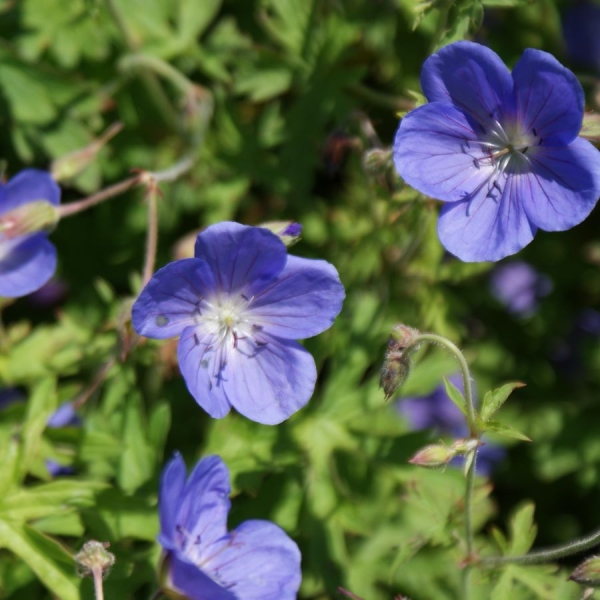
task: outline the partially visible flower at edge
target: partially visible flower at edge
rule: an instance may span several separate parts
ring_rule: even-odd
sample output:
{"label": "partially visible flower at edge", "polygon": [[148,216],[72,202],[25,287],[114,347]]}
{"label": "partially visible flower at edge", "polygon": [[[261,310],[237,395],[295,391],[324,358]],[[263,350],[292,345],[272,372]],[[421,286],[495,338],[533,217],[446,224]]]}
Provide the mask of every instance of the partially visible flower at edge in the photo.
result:
{"label": "partially visible flower at edge", "polygon": [[132,322],[137,334],[161,340],[179,335],[178,356],[179,366],[189,391],[198,403],[214,418],[223,418],[233,408],[248,418],[260,423],[272,425],[280,423],[305,405],[313,394],[316,378],[316,367],[313,357],[295,340],[312,337],[329,328],[340,311],[345,293],[336,269],[326,261],[306,259],[289,255],[282,241],[267,229],[225,222],[207,228],[197,238],[194,258],[178,260],[162,268],[154,275],[133,305]]}
{"label": "partially visible flower at edge", "polygon": [[566,8],[562,16],[563,34],[568,55],[571,61],[576,65],[592,69],[600,74],[600,6],[591,2],[579,1]]}
{"label": "partially visible flower at edge", "polygon": [[167,465],[163,472],[159,492],[160,532],[158,539],[165,552],[163,559],[167,577],[165,585],[193,600],[295,600],[301,580],[300,562],[301,558],[297,545],[276,524],[261,520],[248,520],[228,533],[227,519],[230,508],[230,487],[228,469],[219,456],[210,456],[200,460],[186,482],[186,465],[178,453]]}
{"label": "partially visible flower at edge", "polygon": [[[442,383],[434,389],[430,394],[419,397],[411,397],[401,398],[396,405],[397,409],[407,420],[411,428],[415,430],[433,429],[437,434],[447,434],[457,438],[462,438],[469,434],[465,418],[446,393],[445,387]],[[503,447],[485,441],[479,448],[476,467],[478,473],[486,476],[490,474],[495,466],[505,457],[505,451]],[[454,374],[447,379],[463,392],[462,378],[461,374]],[[456,465],[462,465],[464,457],[457,457],[449,464]]]}
{"label": "partially visible flower at edge", "polygon": [[495,53],[482,45],[463,41],[447,45],[424,61],[421,77],[422,89],[429,102],[408,113],[401,121],[394,143],[394,161],[397,171],[406,182],[422,193],[444,202],[438,224],[438,233],[444,248],[465,262],[497,261],[520,250],[531,242],[537,230],[564,231],[580,223],[590,214],[600,196],[600,152],[591,144],[578,136],[582,124],[584,105],[583,91],[576,77],[550,54],[536,49],[527,49],[511,73]]}
{"label": "partially visible flower at edge", "polygon": [[490,279],[490,293],[513,314],[519,317],[525,317],[530,316],[536,312],[539,304],[539,300],[550,293],[553,286],[550,278],[540,273],[529,264],[523,261],[515,261],[499,265],[493,270]]}
{"label": "partially visible flower at edge", "polygon": [[47,238],[47,231],[56,221],[58,217],[54,207],[60,203],[60,189],[48,172],[34,169],[24,169],[5,184],[0,184],[0,297],[18,297],[26,295],[42,287],[54,274],[57,261],[56,249]]}

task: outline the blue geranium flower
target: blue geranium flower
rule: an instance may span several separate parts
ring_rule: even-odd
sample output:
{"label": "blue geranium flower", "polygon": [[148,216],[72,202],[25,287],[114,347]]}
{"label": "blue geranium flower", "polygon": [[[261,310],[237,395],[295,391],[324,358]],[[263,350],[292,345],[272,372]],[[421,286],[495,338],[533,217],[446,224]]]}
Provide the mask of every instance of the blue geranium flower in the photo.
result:
{"label": "blue geranium flower", "polygon": [[246,521],[231,532],[227,532],[227,518],[230,507],[230,486],[227,468],[219,456],[210,456],[200,460],[186,483],[186,466],[181,456],[177,455],[168,464],[162,475],[159,503],[161,529],[158,540],[165,550],[165,562],[169,578],[167,586],[193,600],[295,600],[301,580],[300,563],[301,557],[297,545],[276,525],[267,521],[255,520]]}
{"label": "blue geranium flower", "polygon": [[[463,438],[468,435],[468,430],[464,416],[448,396],[444,385],[439,385],[429,394],[423,396],[402,398],[397,404],[398,411],[406,418],[411,428],[415,430],[432,429],[436,435],[447,434],[457,438]],[[493,443],[486,442],[480,448],[477,455],[476,469],[479,474],[488,476],[493,469],[505,456],[505,451],[503,447]],[[461,374],[454,374],[448,378],[458,389],[463,390],[462,378]],[[465,457],[456,457],[450,464],[461,465]]]}
{"label": "blue geranium flower", "polygon": [[179,335],[178,356],[180,368],[189,390],[196,400],[212,417],[223,418],[233,407],[244,416],[263,424],[279,424],[306,404],[312,395],[316,379],[316,368],[312,356],[295,340],[316,335],[330,327],[342,306],[344,291],[335,268],[325,261],[288,256],[284,243],[267,229],[226,222],[208,228],[198,236],[195,247],[195,257],[170,263],[155,274],[134,304],[132,314],[134,328],[141,335],[160,339]]}
{"label": "blue geranium flower", "polygon": [[552,289],[552,281],[529,264],[523,261],[515,261],[499,265],[492,273],[490,280],[490,290],[493,296],[513,314],[519,317],[528,317],[536,312],[540,299],[548,295]]}
{"label": "blue geranium flower", "polygon": [[463,41],[449,45],[427,59],[422,69],[421,84],[429,103],[414,110],[402,119],[394,143],[394,161],[399,174],[411,185],[421,192],[444,202],[438,225],[439,237],[445,248],[465,262],[495,261],[517,252],[531,242],[538,228],[548,231],[562,231],[577,225],[589,215],[600,195],[600,153],[587,141],[578,137],[583,118],[584,96],[577,78],[549,54],[535,49],[527,49],[511,73],[494,52],[478,44]]}
{"label": "blue geranium flower", "polygon": [[57,261],[56,250],[47,237],[47,228],[55,223],[57,216],[53,207],[60,203],[60,189],[47,172],[33,169],[27,169],[22,171],[5,184],[0,184],[0,296],[9,297],[19,297],[30,293],[42,287],[54,274]]}

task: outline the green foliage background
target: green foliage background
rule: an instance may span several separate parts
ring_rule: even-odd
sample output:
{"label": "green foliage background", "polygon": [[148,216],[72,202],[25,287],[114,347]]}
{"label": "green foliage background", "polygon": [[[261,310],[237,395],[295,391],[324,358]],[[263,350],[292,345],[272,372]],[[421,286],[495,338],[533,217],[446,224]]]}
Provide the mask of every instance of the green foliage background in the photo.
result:
{"label": "green foliage background", "polygon": [[[302,256],[324,258],[336,265],[348,292],[344,308],[333,329],[305,343],[317,361],[320,378],[310,405],[279,427],[260,426],[232,413],[223,420],[211,420],[190,397],[177,370],[173,343],[144,342],[124,356],[128,308],[139,289],[147,223],[143,190],[134,190],[61,223],[51,237],[59,251],[58,277],[68,285],[67,297],[57,306],[41,307],[30,298],[3,302],[0,365],[0,386],[22,388],[28,401],[10,406],[0,416],[0,597],[12,600],[93,598],[91,581],[77,579],[71,555],[89,538],[108,541],[118,560],[105,584],[107,600],[149,598],[157,586],[157,488],[162,466],[177,448],[191,465],[201,456],[218,452],[229,466],[235,495],[230,526],[249,518],[270,518],[299,542],[303,556],[302,599],[340,598],[339,585],[367,600],[389,600],[401,593],[415,600],[459,598],[464,477],[458,470],[424,471],[406,463],[413,453],[436,438],[427,432],[412,432],[377,385],[389,329],[397,322],[445,335],[463,348],[473,368],[480,394],[509,380],[526,381],[502,410],[503,419],[532,438],[531,445],[503,439],[509,454],[490,482],[478,477],[476,499],[477,548],[482,554],[515,553],[573,538],[598,525],[600,343],[575,327],[582,310],[600,308],[600,242],[598,212],[572,232],[539,235],[519,256],[553,279],[554,288],[534,316],[520,320],[508,314],[487,291],[491,264],[465,265],[446,256],[436,236],[437,204],[404,186],[389,168],[369,174],[362,165],[366,150],[391,145],[400,114],[420,101],[419,73],[423,60],[438,46],[463,37],[487,43],[511,66],[527,46],[547,49],[568,65],[559,27],[561,4],[549,1],[279,0],[5,0],[0,3],[0,151],[7,175],[29,165],[47,169],[51,161],[86,145],[117,120],[125,128],[84,172],[64,184],[63,202],[75,200],[129,176],[130,169],[162,170],[196,148],[194,167],[174,182],[160,185],[158,267],[172,259],[175,242],[196,229],[227,218],[251,225],[274,219],[292,219],[304,225],[303,239],[291,252]],[[473,598],[579,599],[581,590],[554,567],[509,567],[501,571],[474,571]],[[400,395],[425,394],[457,369],[453,359],[436,348],[423,354]],[[83,398],[81,427],[46,429],[46,421],[60,402]],[[71,476],[52,479],[44,464],[48,457],[74,469]],[[591,93],[594,76],[585,73],[586,90]]]}

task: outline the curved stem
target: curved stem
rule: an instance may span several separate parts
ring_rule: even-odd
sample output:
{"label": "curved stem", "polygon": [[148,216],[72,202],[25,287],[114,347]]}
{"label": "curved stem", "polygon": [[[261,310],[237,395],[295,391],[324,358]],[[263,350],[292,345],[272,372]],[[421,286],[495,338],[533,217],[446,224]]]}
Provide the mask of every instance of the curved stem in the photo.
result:
{"label": "curved stem", "polygon": [[347,86],[347,90],[356,97],[377,106],[390,110],[398,112],[406,111],[414,109],[416,105],[415,101],[410,99],[392,95],[372,89],[362,84],[355,83]]}
{"label": "curved stem", "polygon": [[163,77],[169,80],[186,95],[195,85],[183,74],[177,69],[165,61],[157,57],[144,54],[133,54],[123,57],[119,62],[119,68],[123,70],[128,70],[138,68],[144,68],[150,70]]}
{"label": "curved stem", "polygon": [[549,562],[584,551],[600,544],[600,529],[580,539],[561,545],[535,551],[524,555],[514,556],[488,557],[480,559],[477,564],[482,566],[495,567],[507,564],[515,563],[522,564],[536,564]]}
{"label": "curved stem", "polygon": [[139,174],[113,185],[82,200],[59,206],[57,209],[60,219],[68,217],[88,209],[106,200],[119,195],[141,183],[142,175]]}
{"label": "curved stem", "polygon": [[463,380],[464,392],[466,403],[468,425],[470,433],[473,437],[479,438],[476,422],[472,387],[469,368],[464,356],[458,347],[451,341],[437,334],[425,333],[421,333],[414,339],[413,346],[422,342],[430,342],[442,346],[451,352],[457,360],[460,366]]}

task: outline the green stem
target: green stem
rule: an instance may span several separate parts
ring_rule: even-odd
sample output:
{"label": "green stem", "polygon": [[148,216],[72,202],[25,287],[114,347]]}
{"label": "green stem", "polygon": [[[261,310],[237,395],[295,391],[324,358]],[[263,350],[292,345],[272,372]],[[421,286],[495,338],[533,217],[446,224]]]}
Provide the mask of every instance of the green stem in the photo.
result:
{"label": "green stem", "polygon": [[415,101],[405,98],[395,96],[374,90],[361,84],[350,84],[347,88],[348,91],[360,99],[380,107],[397,112],[412,110],[415,106]]}
{"label": "green stem", "polygon": [[473,451],[474,455],[466,475],[465,500],[465,533],[466,551],[467,559],[461,575],[461,600],[468,600],[470,592],[470,577],[472,568],[474,552],[474,538],[473,521],[472,517],[473,513],[473,501],[475,485],[475,479],[477,452],[477,448]]}
{"label": "green stem", "polygon": [[[461,578],[461,600],[468,600],[470,591],[470,575],[472,567],[474,552],[473,505],[476,460],[477,456],[477,449],[473,449],[474,454],[466,475],[466,480],[464,501],[465,521],[465,535],[466,555],[465,566]],[[411,346],[417,346],[424,342],[433,343],[441,346],[452,353],[460,365],[462,375],[467,414],[467,419],[470,435],[479,440],[480,434],[477,427],[472,387],[470,373],[466,359],[458,347],[451,341],[440,335],[428,333],[419,333],[414,339]]]}
{"label": "green stem", "polygon": [[487,557],[479,560],[478,564],[482,566],[493,567],[514,563],[523,564],[536,564],[550,562],[568,556],[582,552],[600,544],[600,529],[580,539],[561,545],[535,551],[524,555],[496,557]]}
{"label": "green stem", "polygon": [[[177,130],[179,123],[177,112],[174,110],[168,97],[153,73],[143,71],[140,75],[141,79],[149,94],[165,120],[171,127]],[[141,45],[141,41],[137,38],[128,25],[120,10],[118,3],[114,0],[107,0],[107,4],[110,12],[125,41],[126,45],[130,51],[136,52]]]}
{"label": "green stem", "polygon": [[451,341],[437,334],[425,333],[421,333],[414,339],[413,346],[424,342],[430,342],[441,346],[451,352],[458,361],[461,371],[463,380],[464,394],[466,402],[467,416],[468,425],[471,436],[478,439],[480,435],[478,431],[476,422],[472,386],[469,368],[464,356],[458,347]]}
{"label": "green stem", "polygon": [[179,90],[185,94],[190,92],[194,85],[186,76],[173,66],[161,59],[157,57],[145,54],[133,54],[124,57],[120,60],[118,65],[119,69],[126,71],[138,68],[144,68],[150,70],[163,77],[171,81]]}

